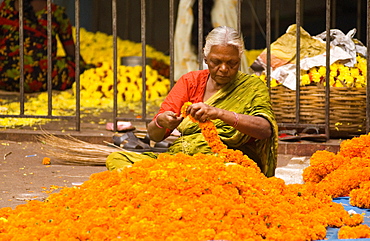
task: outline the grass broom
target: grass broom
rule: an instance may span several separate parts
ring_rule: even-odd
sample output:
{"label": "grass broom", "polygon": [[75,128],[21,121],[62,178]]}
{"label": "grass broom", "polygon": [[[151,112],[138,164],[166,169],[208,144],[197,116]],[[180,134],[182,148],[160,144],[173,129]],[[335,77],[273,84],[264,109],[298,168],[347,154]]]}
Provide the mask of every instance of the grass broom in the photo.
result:
{"label": "grass broom", "polygon": [[66,164],[83,165],[92,165],[96,166],[105,165],[106,158],[110,153],[115,152],[121,150],[126,151],[126,150],[111,143],[105,142],[107,145],[96,144],[92,144],[78,139],[69,135],[63,138],[61,138],[51,134],[46,133],[42,135],[37,137],[38,141],[40,142],[46,154],[55,157],[59,161]]}

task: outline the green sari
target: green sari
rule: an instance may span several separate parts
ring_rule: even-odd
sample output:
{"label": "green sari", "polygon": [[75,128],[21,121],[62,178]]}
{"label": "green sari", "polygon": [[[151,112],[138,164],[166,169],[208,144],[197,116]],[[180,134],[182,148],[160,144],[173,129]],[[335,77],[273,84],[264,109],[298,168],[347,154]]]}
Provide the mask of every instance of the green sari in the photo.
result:
{"label": "green sari", "polygon": [[[272,127],[272,137],[262,140],[255,139],[236,130],[236,129],[220,120],[212,120],[216,127],[219,135],[221,139],[229,148],[243,150],[247,149],[251,155],[247,155],[254,160],[259,159],[258,164],[264,174],[269,177],[274,176],[277,163],[277,126],[272,109],[268,90],[265,84],[261,79],[239,72],[234,81],[225,86],[205,102],[208,105],[246,115],[261,116],[268,120]],[[180,152],[190,155],[198,153],[212,154],[211,150],[204,138],[198,124],[193,122],[189,118],[185,118],[177,128],[182,134],[169,148],[168,153],[173,154]],[[113,166],[117,166],[112,163],[112,159],[128,155],[123,155],[124,152],[120,154],[113,155],[107,159],[107,167]],[[148,156],[153,157],[152,153],[134,155],[129,157],[148,158]],[[129,158],[131,163],[137,161],[131,158]]]}

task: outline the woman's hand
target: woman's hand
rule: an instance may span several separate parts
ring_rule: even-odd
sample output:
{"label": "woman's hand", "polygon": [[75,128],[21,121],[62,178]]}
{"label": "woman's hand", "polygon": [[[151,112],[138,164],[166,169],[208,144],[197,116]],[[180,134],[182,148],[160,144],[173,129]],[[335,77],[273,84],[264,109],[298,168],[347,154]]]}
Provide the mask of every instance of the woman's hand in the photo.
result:
{"label": "woman's hand", "polygon": [[180,124],[183,119],[183,117],[178,117],[175,112],[170,111],[166,111],[156,116],[157,117],[148,124],[148,128],[147,128],[150,139],[157,142],[162,141],[165,137],[166,131],[167,129],[174,130]]}
{"label": "woman's hand", "polygon": [[270,137],[272,133],[271,126],[270,122],[261,116],[256,116],[241,114],[226,110],[210,106],[201,102],[190,105],[187,110],[187,114],[189,114],[196,120],[200,122],[204,122],[208,120],[219,119],[228,124],[236,129],[241,132],[257,139],[264,139]]}
{"label": "woman's hand", "polygon": [[177,117],[176,113],[175,113],[171,111],[165,111],[157,116],[156,120],[158,125],[161,127],[166,128],[173,130],[174,129],[180,124],[183,119],[182,117]]}
{"label": "woman's hand", "polygon": [[221,110],[219,108],[213,107],[203,103],[204,102],[198,102],[200,103],[196,103],[189,106],[187,110],[187,114],[189,114],[196,120],[200,122],[204,122],[208,120],[218,119],[219,118],[219,114]]}

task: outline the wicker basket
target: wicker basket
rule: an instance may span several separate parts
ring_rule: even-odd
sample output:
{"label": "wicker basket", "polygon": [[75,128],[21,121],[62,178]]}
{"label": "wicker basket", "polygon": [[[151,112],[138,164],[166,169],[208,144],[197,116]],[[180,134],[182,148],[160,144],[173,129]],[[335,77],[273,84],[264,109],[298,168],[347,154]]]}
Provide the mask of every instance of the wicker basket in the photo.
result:
{"label": "wicker basket", "polygon": [[[356,135],[365,133],[366,127],[366,88],[330,87],[330,136],[345,136]],[[300,88],[300,124],[325,124],[325,88],[321,88],[317,86],[305,86]],[[271,99],[276,118],[278,123],[296,123],[296,91],[287,88],[283,86],[271,87]]]}

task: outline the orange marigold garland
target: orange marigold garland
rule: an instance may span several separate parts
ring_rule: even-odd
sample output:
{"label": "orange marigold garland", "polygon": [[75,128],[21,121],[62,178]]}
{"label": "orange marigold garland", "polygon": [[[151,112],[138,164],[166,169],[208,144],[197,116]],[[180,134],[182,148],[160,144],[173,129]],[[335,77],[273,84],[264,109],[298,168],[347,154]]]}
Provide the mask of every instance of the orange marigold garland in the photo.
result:
{"label": "orange marigold garland", "polygon": [[224,158],[228,162],[232,162],[246,167],[250,167],[254,169],[259,172],[261,172],[257,164],[252,160],[243,154],[241,151],[228,149],[226,145],[222,142],[218,134],[216,127],[212,121],[200,122],[196,121],[192,116],[187,114],[187,108],[193,103],[189,102],[185,102],[181,109],[181,116],[184,117],[190,116],[189,117],[193,122],[198,123],[202,133],[205,139],[213,152],[219,154],[220,157]]}
{"label": "orange marigold garland", "polygon": [[187,114],[187,108],[193,103],[189,102],[185,102],[181,109],[181,115],[184,117],[190,116],[189,117],[193,122],[198,123],[202,133],[204,137],[211,149],[214,153],[218,153],[222,150],[227,148],[227,146],[223,143],[218,135],[217,129],[216,128],[212,121],[199,122],[195,120],[192,116]]}

